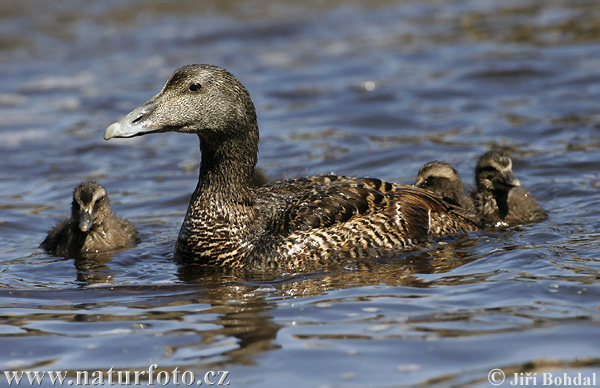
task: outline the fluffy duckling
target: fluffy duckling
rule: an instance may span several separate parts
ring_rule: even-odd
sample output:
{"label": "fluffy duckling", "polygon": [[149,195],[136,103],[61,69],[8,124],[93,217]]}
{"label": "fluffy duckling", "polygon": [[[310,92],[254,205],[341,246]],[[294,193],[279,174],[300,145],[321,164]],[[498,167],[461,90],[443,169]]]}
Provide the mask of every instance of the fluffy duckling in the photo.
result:
{"label": "fluffy duckling", "polygon": [[547,214],[528,191],[521,187],[521,183],[515,176],[512,169],[512,160],[505,152],[493,150],[481,155],[475,170],[475,176],[476,186],[471,194],[475,210],[479,215],[491,221],[509,226],[537,222],[547,219]]}
{"label": "fluffy duckling", "polygon": [[134,227],[126,220],[119,218],[112,213],[107,193],[104,187],[95,182],[82,182],[74,189],[71,218],[64,220],[50,231],[40,247],[52,254],[60,256],[70,256],[93,253],[105,252],[134,245],[137,241],[137,233]]}
{"label": "fluffy duckling", "polygon": [[351,178],[333,175],[315,176],[286,181],[277,181],[257,188],[253,184],[258,148],[259,134],[255,108],[247,90],[233,75],[224,69],[213,65],[188,65],[176,70],[158,94],[105,130],[104,139],[123,138],[170,131],[197,135],[200,141],[201,159],[198,184],[193,194],[175,246],[175,255],[182,263],[253,269],[280,268],[297,271],[326,265],[339,258],[362,258],[396,254],[432,238],[480,229],[479,221],[427,190],[368,178]]}
{"label": "fluffy duckling", "polygon": [[442,196],[447,202],[460,206],[465,209],[473,211],[473,203],[471,198],[465,194],[463,183],[456,169],[446,162],[442,161],[433,161],[424,165],[419,171],[413,185],[433,192]]}

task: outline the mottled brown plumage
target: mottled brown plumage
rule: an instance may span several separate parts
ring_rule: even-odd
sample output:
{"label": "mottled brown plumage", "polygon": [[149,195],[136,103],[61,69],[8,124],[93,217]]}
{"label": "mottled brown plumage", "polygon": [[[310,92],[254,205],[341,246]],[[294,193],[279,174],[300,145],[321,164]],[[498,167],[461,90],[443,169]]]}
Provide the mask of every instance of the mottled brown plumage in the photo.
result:
{"label": "mottled brown plumage", "polygon": [[444,200],[473,212],[473,203],[471,198],[465,194],[463,183],[457,171],[449,163],[442,161],[433,161],[426,164],[420,169],[413,185],[433,192],[442,196]]}
{"label": "mottled brown plumage", "polygon": [[50,231],[40,247],[54,255],[71,257],[94,253],[105,252],[132,246],[137,242],[137,233],[134,227],[127,221],[112,214],[108,196],[104,188],[96,182],[83,182],[74,189],[71,218],[62,221]]}
{"label": "mottled brown plumage", "polygon": [[475,170],[476,187],[471,193],[475,209],[478,214],[500,225],[511,226],[542,221],[547,218],[547,214],[528,191],[521,187],[521,183],[514,175],[512,168],[512,160],[506,153],[496,150],[488,152],[481,156]]}
{"label": "mottled brown plumage", "polygon": [[448,203],[429,191],[369,178],[352,178],[329,175],[274,182],[260,187],[252,186],[258,150],[258,130],[255,109],[248,92],[236,78],[224,69],[210,65],[189,65],[176,70],[159,94],[106,129],[105,138],[138,136],[149,133],[171,131],[198,134],[202,156],[198,184],[192,198],[176,244],[176,256],[185,263],[197,263],[238,268],[284,268],[290,270],[300,270],[330,263],[338,258],[388,256],[440,236],[474,230],[480,228],[479,219]]}

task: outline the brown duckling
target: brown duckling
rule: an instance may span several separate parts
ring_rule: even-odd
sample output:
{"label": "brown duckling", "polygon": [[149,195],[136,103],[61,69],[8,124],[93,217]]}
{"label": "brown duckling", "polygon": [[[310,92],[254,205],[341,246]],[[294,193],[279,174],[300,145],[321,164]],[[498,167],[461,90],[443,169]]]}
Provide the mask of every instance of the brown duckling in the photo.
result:
{"label": "brown duckling", "polygon": [[112,213],[107,193],[104,187],[95,182],[90,181],[81,183],[74,189],[71,218],[64,220],[50,231],[40,247],[52,254],[60,256],[74,256],[85,254],[111,251],[117,249],[132,246],[137,242],[137,233],[134,227],[126,220],[119,218]]}
{"label": "brown duckling", "polygon": [[501,225],[511,226],[542,221],[547,218],[547,214],[528,191],[521,186],[521,182],[515,177],[512,168],[512,159],[505,153],[498,150],[493,150],[481,155],[475,170],[475,178],[476,186],[471,193],[475,211],[481,216]]}
{"label": "brown duckling", "polygon": [[158,94],[105,130],[105,140],[117,137],[123,138],[170,131],[197,135],[200,139],[201,159],[198,184],[193,194],[175,246],[175,256],[183,263],[254,269],[281,268],[295,271],[326,265],[336,259],[370,257],[400,252],[432,238],[479,229],[480,224],[461,209],[446,202],[440,197],[426,190],[369,178],[351,178],[332,175],[318,176],[275,182],[254,188],[253,181],[257,159],[259,134],[255,108],[247,90],[233,75],[224,69],[213,65],[188,65],[176,70]]}
{"label": "brown duckling", "polygon": [[413,185],[433,192],[442,196],[445,201],[459,206],[473,212],[473,203],[471,198],[465,194],[463,183],[456,169],[446,162],[442,161],[433,161],[424,165],[419,171]]}

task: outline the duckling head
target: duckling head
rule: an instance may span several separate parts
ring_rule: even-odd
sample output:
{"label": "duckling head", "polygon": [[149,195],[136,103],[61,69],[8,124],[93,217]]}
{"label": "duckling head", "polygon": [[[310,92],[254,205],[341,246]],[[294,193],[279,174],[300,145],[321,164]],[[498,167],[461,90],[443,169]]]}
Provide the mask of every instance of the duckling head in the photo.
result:
{"label": "duckling head", "polygon": [[72,216],[81,231],[85,233],[89,232],[95,225],[100,225],[106,216],[111,215],[111,210],[107,194],[104,188],[96,182],[84,182],[77,186],[74,191],[72,206]]}
{"label": "duckling head", "polygon": [[413,186],[419,187],[433,192],[443,196],[446,201],[456,204],[460,204],[460,199],[464,191],[463,184],[457,171],[449,163],[442,161],[433,161],[424,165],[419,171]]}
{"label": "duckling head", "polygon": [[496,150],[488,152],[481,156],[476,167],[475,174],[476,184],[479,190],[496,191],[503,191],[507,192],[511,189],[521,185],[520,181],[515,176],[512,169],[512,160],[506,153]]}
{"label": "duckling head", "polygon": [[458,173],[449,163],[442,161],[433,161],[424,165],[419,171],[416,179],[412,186],[414,186],[426,189],[437,193],[439,189],[443,187],[451,187],[462,190],[462,182]]}

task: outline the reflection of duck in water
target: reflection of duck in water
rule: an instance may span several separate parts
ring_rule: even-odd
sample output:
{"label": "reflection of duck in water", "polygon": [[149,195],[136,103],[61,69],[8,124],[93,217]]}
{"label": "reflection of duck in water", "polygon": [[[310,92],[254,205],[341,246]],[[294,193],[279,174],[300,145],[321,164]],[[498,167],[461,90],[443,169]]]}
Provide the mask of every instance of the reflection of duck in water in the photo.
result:
{"label": "reflection of duck in water", "polygon": [[96,182],[84,182],[76,187],[73,194],[72,211],[72,217],[63,221],[50,231],[40,247],[53,254],[61,256],[69,256],[90,253],[105,252],[134,245],[137,241],[137,232],[129,222],[112,214],[108,196],[104,188]]}
{"label": "reflection of duck in water", "polygon": [[350,178],[339,176],[316,176],[287,181],[281,181],[255,188],[252,184],[257,158],[259,136],[255,108],[245,87],[225,69],[210,65],[189,65],[176,70],[159,94],[106,129],[105,139],[171,131],[196,134],[200,137],[202,159],[198,184],[192,198],[176,244],[176,256],[184,262],[236,267],[300,269],[312,264],[324,265],[339,257],[361,257],[398,252],[428,239],[478,229],[480,224],[460,209],[445,202],[439,197],[425,190],[368,178]]}
{"label": "reflection of duck in water", "polygon": [[473,210],[473,206],[472,199],[465,194],[463,183],[457,171],[449,163],[442,161],[433,161],[424,165],[419,171],[416,179],[413,185],[433,192],[442,196],[444,200],[469,210]]}
{"label": "reflection of duck in water", "polygon": [[[199,360],[206,361],[214,353],[221,363],[248,365],[264,354],[273,354],[272,350],[282,347],[280,329],[293,330],[293,326],[302,331],[299,340],[324,339],[322,329],[310,324],[314,322],[327,322],[331,314],[346,314],[348,305],[353,306],[351,311],[356,312],[351,321],[372,324],[372,312],[365,308],[378,301],[383,309],[389,308],[392,314],[398,311],[397,300],[418,309],[410,317],[431,320],[430,312],[416,308],[421,304],[435,304],[434,300],[441,293],[440,286],[464,286],[465,276],[444,276],[459,267],[480,258],[479,252],[472,248],[478,241],[477,234],[468,234],[453,240],[452,245],[438,245],[436,249],[401,255],[404,259],[374,260],[355,260],[356,270],[338,268],[309,274],[287,274],[274,277],[272,272],[251,272],[204,266],[178,266],[177,275],[181,282],[201,286],[178,288],[158,302],[167,307],[183,300],[190,301],[189,308],[158,308],[153,304],[153,319],[178,320],[201,323],[198,334],[202,339],[202,346],[194,341],[175,346],[177,353],[184,350],[189,359],[194,353]],[[337,336],[327,331],[325,340],[348,339],[346,331]],[[380,339],[381,331],[361,332],[361,338],[371,335]],[[293,314],[281,317],[282,309]],[[301,318],[303,313],[311,317],[308,321]],[[390,298],[387,291],[393,292],[395,298]],[[298,304],[291,298],[301,298]],[[440,276],[422,276],[436,273]],[[202,316],[197,315],[200,306]],[[362,294],[366,298],[355,298]]]}
{"label": "reflection of duck in water", "polygon": [[500,222],[509,225],[515,225],[542,221],[547,218],[547,214],[540,206],[532,195],[522,187],[520,182],[514,175],[512,168],[512,160],[507,154],[501,151],[494,150],[488,152],[481,156],[475,170],[476,187],[471,193],[476,212],[480,215],[494,222]]}

